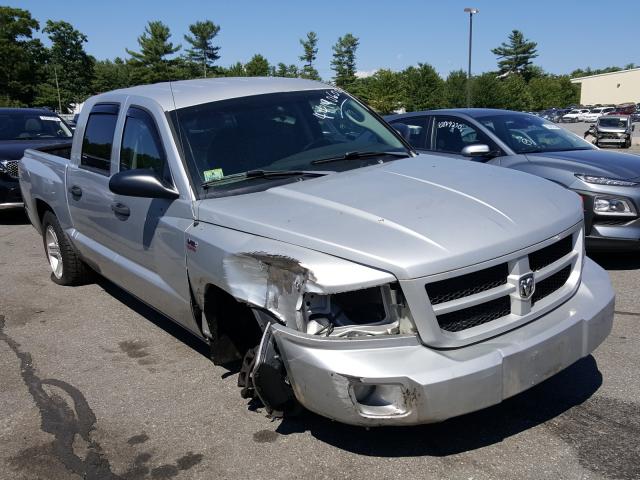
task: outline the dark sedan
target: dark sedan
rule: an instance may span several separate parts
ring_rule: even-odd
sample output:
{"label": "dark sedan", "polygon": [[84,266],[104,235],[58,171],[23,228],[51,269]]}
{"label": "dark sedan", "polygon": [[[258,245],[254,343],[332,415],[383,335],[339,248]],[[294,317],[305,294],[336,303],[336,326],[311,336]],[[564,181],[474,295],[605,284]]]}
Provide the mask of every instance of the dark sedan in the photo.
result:
{"label": "dark sedan", "polygon": [[18,163],[26,148],[36,148],[63,143],[68,143],[72,136],[72,131],[58,115],[46,109],[34,109],[0,108],[0,210],[23,206],[18,181]]}
{"label": "dark sedan", "polygon": [[[419,151],[425,153],[432,152],[458,159],[466,159],[516,169],[546,178],[578,193],[583,199],[585,214],[585,230],[588,248],[640,248],[640,157],[630,154],[601,150],[576,135],[545,119],[525,113],[491,109],[451,109],[416,112],[387,116],[387,120]],[[537,208],[533,197],[530,208]]]}

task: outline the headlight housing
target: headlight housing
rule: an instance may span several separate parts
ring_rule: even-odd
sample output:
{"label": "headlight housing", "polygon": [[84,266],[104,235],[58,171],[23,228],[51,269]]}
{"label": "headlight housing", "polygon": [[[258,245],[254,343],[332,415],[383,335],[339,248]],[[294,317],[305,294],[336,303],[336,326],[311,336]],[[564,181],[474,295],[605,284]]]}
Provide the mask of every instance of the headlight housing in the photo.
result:
{"label": "headlight housing", "polygon": [[576,174],[574,175],[585,183],[601,185],[618,186],[636,186],[640,183],[631,181],[601,176],[597,176],[585,174]]}
{"label": "headlight housing", "polygon": [[303,315],[305,324],[304,329],[308,334],[337,337],[356,337],[415,333],[415,328],[406,301],[398,284],[394,283],[385,285],[340,293],[328,294],[306,293],[304,297]]}
{"label": "headlight housing", "polygon": [[596,196],[594,199],[594,205],[593,207],[594,213],[601,215],[622,216],[627,216],[631,217],[637,215],[634,205],[630,200],[623,197],[616,197]]}

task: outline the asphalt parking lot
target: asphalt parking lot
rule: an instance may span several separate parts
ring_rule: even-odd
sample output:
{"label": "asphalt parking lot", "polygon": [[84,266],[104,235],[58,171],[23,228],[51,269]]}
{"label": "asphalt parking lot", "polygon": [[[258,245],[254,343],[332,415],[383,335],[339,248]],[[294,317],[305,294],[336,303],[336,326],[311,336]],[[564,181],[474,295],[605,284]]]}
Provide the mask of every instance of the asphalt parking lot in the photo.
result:
{"label": "asphalt parking lot", "polygon": [[350,478],[502,478],[639,479],[640,473],[640,339],[639,334],[640,310],[640,258],[636,255],[604,255],[596,258],[609,272],[618,295],[613,333],[596,352],[548,381],[496,407],[434,425],[406,428],[368,430],[341,425],[306,412],[298,418],[271,421],[262,410],[239,398],[236,374],[210,364],[201,344],[106,280],[76,288],[58,286],[51,282],[40,238],[21,213],[0,212],[0,451],[0,479],[77,479]]}

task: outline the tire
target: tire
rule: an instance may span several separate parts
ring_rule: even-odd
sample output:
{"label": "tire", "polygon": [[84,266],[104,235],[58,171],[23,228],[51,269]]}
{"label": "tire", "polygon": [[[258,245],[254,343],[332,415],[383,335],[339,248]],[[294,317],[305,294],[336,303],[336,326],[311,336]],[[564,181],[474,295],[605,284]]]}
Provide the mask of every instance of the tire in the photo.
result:
{"label": "tire", "polygon": [[56,284],[68,286],[85,284],[90,280],[91,274],[90,268],[82,261],[70,242],[59,223],[56,216],[50,211],[46,211],[43,217],[42,226],[44,250],[52,270],[51,279]]}

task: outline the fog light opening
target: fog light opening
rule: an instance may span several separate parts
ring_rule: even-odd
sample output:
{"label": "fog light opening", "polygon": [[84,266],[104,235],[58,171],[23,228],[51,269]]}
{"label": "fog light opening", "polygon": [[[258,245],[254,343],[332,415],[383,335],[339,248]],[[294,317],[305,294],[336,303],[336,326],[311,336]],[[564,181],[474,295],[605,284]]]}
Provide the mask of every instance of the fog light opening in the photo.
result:
{"label": "fog light opening", "polygon": [[373,384],[358,382],[351,383],[351,396],[356,406],[361,414],[368,417],[398,416],[407,415],[410,411],[405,401],[406,396],[404,386],[397,384]]}

